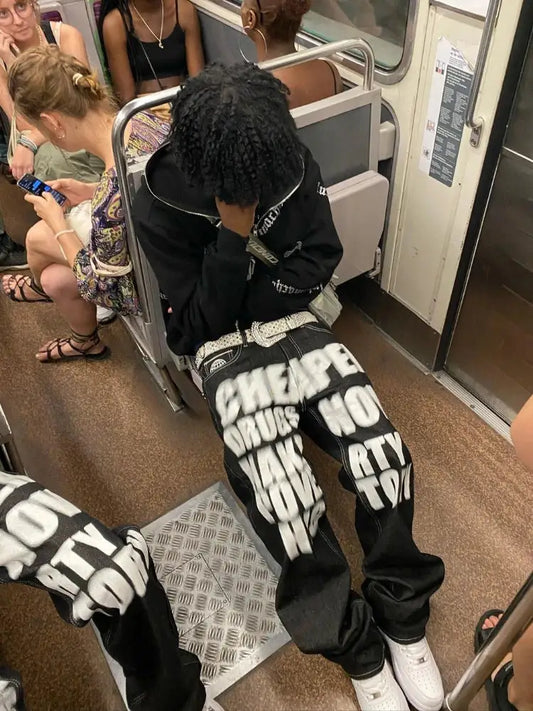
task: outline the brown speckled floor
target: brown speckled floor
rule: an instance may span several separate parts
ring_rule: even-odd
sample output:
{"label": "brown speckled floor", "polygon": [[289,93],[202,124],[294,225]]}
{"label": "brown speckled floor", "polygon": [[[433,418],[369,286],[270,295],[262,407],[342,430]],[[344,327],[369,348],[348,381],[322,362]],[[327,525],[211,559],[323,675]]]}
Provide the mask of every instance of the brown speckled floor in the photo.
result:
{"label": "brown speckled floor", "polygon": [[[144,524],[223,477],[220,445],[204,411],[173,414],[151,380],[121,324],[115,323],[106,330],[114,357],[103,363],[37,364],[33,355],[43,340],[63,333],[54,306],[14,304],[0,297],[0,396],[29,474],[112,526],[126,522]],[[447,565],[447,579],[435,598],[428,632],[448,690],[457,680],[471,657],[472,631],[480,613],[489,607],[506,605],[531,568],[531,477],[514,459],[512,448],[432,378],[421,373],[386,341],[358,312],[346,308],[338,330],[369,372],[383,405],[411,448],[417,473],[416,533],[420,547],[442,555]],[[77,630],[60,621],[45,593],[13,585],[0,587],[0,660],[21,671],[31,711],[120,711],[124,708],[90,629]],[[340,669],[319,657],[306,657],[290,644],[218,699],[228,711],[352,711],[356,709],[351,685]],[[309,451],[329,503],[330,517],[353,565],[355,582],[360,582],[360,550],[352,529],[353,502],[337,483],[335,464],[311,446]],[[481,694],[472,707],[478,711],[487,707]]]}

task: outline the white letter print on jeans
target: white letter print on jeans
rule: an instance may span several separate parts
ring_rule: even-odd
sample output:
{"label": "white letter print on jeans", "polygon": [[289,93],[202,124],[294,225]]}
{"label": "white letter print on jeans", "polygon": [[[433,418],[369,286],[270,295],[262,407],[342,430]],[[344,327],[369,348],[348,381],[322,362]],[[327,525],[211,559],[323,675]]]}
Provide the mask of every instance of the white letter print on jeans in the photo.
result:
{"label": "white letter print on jeans", "polygon": [[[303,398],[315,398],[331,386],[332,376],[364,375],[364,371],[353,356],[342,344],[332,343],[325,347],[311,351],[286,363],[276,363],[244,372],[219,384],[215,396],[215,404],[223,430],[224,443],[237,457],[239,466],[252,483],[257,508],[267,522],[277,525],[287,554],[290,559],[312,552],[312,540],[316,534],[319,522],[326,509],[323,494],[303,453],[303,444],[298,430],[299,416],[297,407]],[[342,395],[338,392],[325,396],[319,403],[319,412],[326,426],[334,436],[341,438],[358,434],[356,443],[345,442],[350,472],[357,490],[376,512],[388,506],[394,507],[410,498],[411,464],[406,464],[400,435],[392,430],[376,438],[374,426],[381,420],[386,430],[386,418],[375,392],[367,380],[362,378],[364,384],[351,386]]]}

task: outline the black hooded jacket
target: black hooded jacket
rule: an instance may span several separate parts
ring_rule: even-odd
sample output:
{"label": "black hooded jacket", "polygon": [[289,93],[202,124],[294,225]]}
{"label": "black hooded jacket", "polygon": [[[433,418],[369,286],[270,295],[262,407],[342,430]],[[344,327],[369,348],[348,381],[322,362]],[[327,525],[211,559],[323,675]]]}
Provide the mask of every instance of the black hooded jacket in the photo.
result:
{"label": "black hooded jacket", "polygon": [[214,197],[202,195],[201,190],[189,186],[177,166],[168,145],[164,145],[149,159],[142,187],[135,198],[133,210],[136,235],[156,275],[161,290],[169,300],[173,312],[167,326],[167,337],[170,348],[179,355],[192,355],[204,343],[236,330],[248,328],[253,321],[270,321],[305,309],[330,279],[342,255],[342,248],[332,220],[329,202],[317,164],[308,150],[302,146],[302,172],[298,181],[278,195],[265,198],[257,209],[253,233],[280,259],[276,265],[267,265],[247,252],[248,240],[220,225]]}

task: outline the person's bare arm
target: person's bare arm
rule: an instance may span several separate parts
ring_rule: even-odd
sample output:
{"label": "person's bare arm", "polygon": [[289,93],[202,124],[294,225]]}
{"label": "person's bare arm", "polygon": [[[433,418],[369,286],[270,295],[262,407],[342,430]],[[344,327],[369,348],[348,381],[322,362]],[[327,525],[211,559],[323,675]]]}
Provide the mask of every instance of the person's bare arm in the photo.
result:
{"label": "person's bare arm", "polygon": [[198,15],[195,6],[188,0],[179,0],[178,5],[178,9],[179,23],[185,34],[185,43],[187,67],[189,76],[194,76],[201,72],[205,65],[200,26]]}
{"label": "person's bare arm", "polygon": [[114,10],[105,17],[103,24],[103,37],[108,63],[115,92],[120,103],[124,104],[136,97],[136,87],[127,52],[127,35],[123,19],[118,10]]}
{"label": "person's bare arm", "polygon": [[0,67],[0,106],[10,120],[13,114],[14,106],[13,101],[9,93],[7,85],[7,75],[4,69]]}
{"label": "person's bare arm", "polygon": [[[31,149],[21,145],[12,146],[13,152],[13,156],[10,162],[10,166],[14,177],[18,179],[26,173],[33,173],[34,163],[34,155]],[[7,86],[7,76],[5,71],[1,68],[0,73],[0,106],[10,121],[13,117],[14,107],[13,101],[9,93]],[[39,147],[46,139],[40,132],[19,116],[16,116],[16,124],[18,129],[25,132],[25,135]]]}
{"label": "person's bare arm", "polygon": [[518,456],[528,469],[533,473],[533,396],[531,396],[517,415],[511,426],[511,437]]}
{"label": "person's bare arm", "polygon": [[84,65],[89,66],[89,62],[85,43],[82,34],[75,27],[62,23],[60,30],[60,48],[63,53],[73,56]]}

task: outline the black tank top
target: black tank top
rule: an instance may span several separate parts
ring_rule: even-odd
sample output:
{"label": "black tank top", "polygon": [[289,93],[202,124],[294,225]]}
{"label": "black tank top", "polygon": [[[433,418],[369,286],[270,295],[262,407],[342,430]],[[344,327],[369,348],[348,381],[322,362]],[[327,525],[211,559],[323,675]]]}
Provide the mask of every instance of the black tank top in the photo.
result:
{"label": "black tank top", "polygon": [[176,18],[176,24],[170,35],[162,39],[163,49],[161,49],[158,42],[143,42],[137,38],[133,30],[126,29],[128,36],[127,50],[131,68],[136,83],[173,76],[187,76],[187,70],[185,44],[185,34],[178,21],[178,9],[176,0],[175,6]]}
{"label": "black tank top", "polygon": [[52,30],[50,22],[44,20],[41,24],[41,28],[46,39],[49,44],[57,44],[55,37]]}

